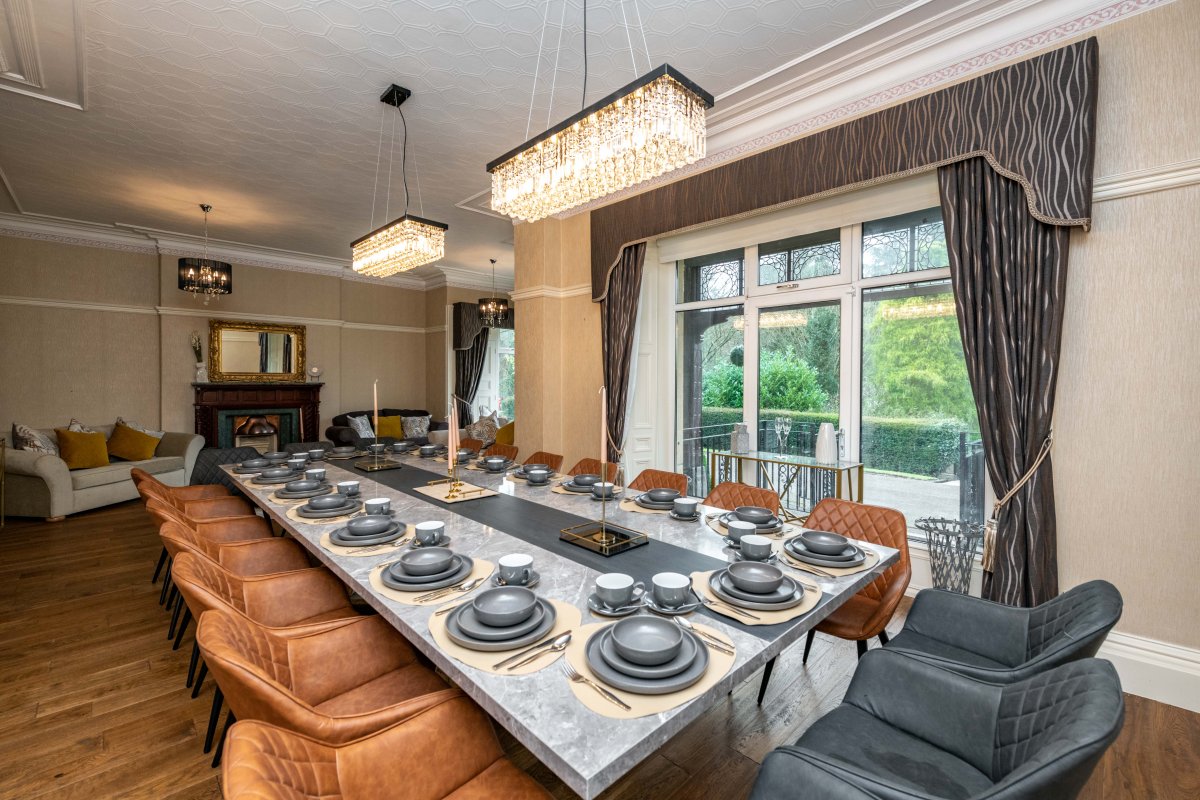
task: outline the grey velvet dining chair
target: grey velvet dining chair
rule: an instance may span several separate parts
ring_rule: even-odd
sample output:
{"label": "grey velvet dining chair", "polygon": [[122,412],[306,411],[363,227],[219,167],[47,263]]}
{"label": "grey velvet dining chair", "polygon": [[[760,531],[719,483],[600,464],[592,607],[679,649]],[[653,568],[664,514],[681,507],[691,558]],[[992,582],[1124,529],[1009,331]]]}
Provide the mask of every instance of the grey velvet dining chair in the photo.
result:
{"label": "grey velvet dining chair", "polygon": [[1034,608],[1016,608],[944,590],[926,589],[917,594],[901,632],[888,642],[887,647],[970,677],[994,683],[1012,683],[1073,660],[1094,656],[1122,613],[1123,603],[1119,591],[1107,581],[1095,580],[1080,585]]}
{"label": "grey velvet dining chair", "polygon": [[1002,686],[975,680],[888,649],[870,650],[861,660],[842,704],[813,724],[794,745],[775,749],[764,761],[751,794],[751,800],[977,800],[1069,800],[1079,794],[1103,754],[1120,733],[1125,706],[1117,673],[1108,661],[1082,658],[1017,683]]}

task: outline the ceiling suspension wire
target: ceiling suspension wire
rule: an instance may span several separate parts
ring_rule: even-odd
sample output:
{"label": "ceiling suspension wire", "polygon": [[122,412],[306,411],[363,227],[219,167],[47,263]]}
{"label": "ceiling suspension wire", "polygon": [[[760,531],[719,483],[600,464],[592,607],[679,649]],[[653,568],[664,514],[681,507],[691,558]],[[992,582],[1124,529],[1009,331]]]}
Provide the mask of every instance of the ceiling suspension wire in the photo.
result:
{"label": "ceiling suspension wire", "polygon": [[559,32],[556,47],[554,72],[552,74],[552,84],[550,94],[550,101],[547,113],[547,119],[546,128],[550,127],[558,69],[561,47],[562,35],[565,25],[565,16],[568,0],[563,0],[562,12],[560,16]]}
{"label": "ceiling suspension wire", "polygon": [[377,200],[378,181],[381,163],[382,141],[386,110],[386,105],[381,109],[380,116],[380,121],[377,150],[377,159],[371,209],[371,219],[370,230],[374,230],[375,213]]}
{"label": "ceiling suspension wire", "polygon": [[643,41],[643,45],[648,65],[648,71],[653,68],[653,63],[651,59],[645,32],[645,28],[641,16],[638,0],[632,0],[634,6],[637,22]]}
{"label": "ceiling suspension wire", "polygon": [[390,193],[392,177],[392,168],[394,160],[395,121],[395,116],[393,116],[393,120],[390,145],[389,146],[389,167],[387,183],[387,189],[384,220],[388,220],[390,216]]}
{"label": "ceiling suspension wire", "polygon": [[409,205],[409,191],[407,181],[407,148],[408,138],[406,120],[402,108],[396,107],[402,124],[402,181],[405,200],[404,215],[408,215]]}
{"label": "ceiling suspension wire", "polygon": [[628,47],[630,52],[631,62],[635,80],[639,77],[639,73],[634,49],[632,44],[631,33],[628,20],[626,13],[624,0],[618,0],[622,14],[622,19],[626,34]]}
{"label": "ceiling suspension wire", "polygon": [[419,174],[419,158],[416,153],[416,147],[414,143],[414,170],[418,194],[419,212],[423,218],[425,214],[423,204],[423,198]]}
{"label": "ceiling suspension wire", "polygon": [[549,10],[552,0],[546,0],[545,8],[543,16],[543,24],[539,40],[539,44],[535,66],[535,72],[531,96],[529,112],[527,118],[527,125],[525,134],[525,138],[528,139],[531,126],[532,115],[535,104],[542,57],[544,38],[547,25]]}
{"label": "ceiling suspension wire", "polygon": [[583,12],[582,26],[583,28],[583,80],[581,106],[581,110],[586,108],[587,83],[588,79],[588,63],[587,30],[587,0],[583,0],[582,4]]}

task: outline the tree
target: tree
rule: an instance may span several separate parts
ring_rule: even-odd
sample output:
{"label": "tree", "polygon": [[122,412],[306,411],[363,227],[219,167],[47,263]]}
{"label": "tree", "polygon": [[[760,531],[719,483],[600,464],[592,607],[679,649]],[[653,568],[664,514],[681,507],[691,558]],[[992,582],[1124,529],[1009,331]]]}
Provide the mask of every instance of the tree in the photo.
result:
{"label": "tree", "polygon": [[830,399],[820,384],[817,373],[790,350],[786,352],[774,352],[765,354],[761,360],[759,382],[760,387],[759,398],[760,408],[799,411],[823,410]]}

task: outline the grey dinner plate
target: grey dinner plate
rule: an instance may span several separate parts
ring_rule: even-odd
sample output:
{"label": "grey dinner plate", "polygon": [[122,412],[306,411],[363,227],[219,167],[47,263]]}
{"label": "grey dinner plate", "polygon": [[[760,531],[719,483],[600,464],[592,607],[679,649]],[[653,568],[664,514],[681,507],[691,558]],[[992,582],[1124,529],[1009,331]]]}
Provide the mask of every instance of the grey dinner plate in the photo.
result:
{"label": "grey dinner plate", "polygon": [[[483,641],[470,635],[460,627],[458,619],[465,609],[470,607],[470,603],[464,603],[449,613],[446,622],[446,631],[449,638],[456,643],[468,649],[486,652],[500,652],[514,650],[538,642],[552,630],[556,621],[556,613],[551,605],[546,601],[549,608],[540,625],[524,635],[501,641]],[[539,598],[539,603],[544,602]]]}
{"label": "grey dinner plate", "polygon": [[722,591],[729,596],[748,602],[755,602],[774,606],[785,603],[793,599],[794,593],[799,590],[803,593],[803,588],[793,579],[786,575],[783,576],[783,581],[778,589],[770,593],[764,594],[757,594],[743,590],[734,584],[726,569],[714,573],[713,577],[718,583]]}
{"label": "grey dinner plate", "polygon": [[674,505],[673,501],[657,502],[647,499],[645,493],[634,498],[634,502],[641,507],[652,510],[664,510],[669,511],[673,509]]}
{"label": "grey dinner plate", "polygon": [[[585,656],[589,667],[600,681],[613,687],[636,694],[649,695],[667,694],[684,689],[698,682],[705,674],[709,661],[707,649],[698,642],[693,642],[696,648],[696,654],[691,664],[683,671],[670,677],[653,679],[636,677],[624,674],[610,666],[605,660],[601,652],[602,639],[608,628],[593,633],[585,647]],[[685,638],[695,639],[695,634],[684,630]]]}
{"label": "grey dinner plate", "polygon": [[274,478],[265,477],[261,474],[251,479],[253,483],[261,485],[272,485],[285,484],[297,479],[297,475],[302,475],[302,473],[292,473],[291,475]]}
{"label": "grey dinner plate", "polygon": [[857,556],[849,560],[841,560],[836,557],[832,559],[812,553],[800,543],[794,539],[785,542],[784,548],[787,553],[798,560],[819,567],[846,568],[860,566],[865,562],[867,552],[859,547]]}
{"label": "grey dinner plate", "polygon": [[806,546],[799,537],[795,537],[790,541],[794,542],[793,548],[797,554],[802,554],[815,558],[819,558],[827,561],[850,562],[862,555],[862,550],[855,545],[851,544],[846,547],[840,554],[830,555],[817,553]]}
{"label": "grey dinner plate", "polygon": [[237,474],[248,475],[257,475],[263,472],[265,470],[273,467],[269,464],[262,467],[243,467],[239,466],[234,468],[233,472]]}
{"label": "grey dinner plate", "polygon": [[577,486],[571,481],[566,481],[559,484],[565,489],[571,492],[591,495],[592,490],[592,486]]}
{"label": "grey dinner plate", "polygon": [[451,566],[446,570],[429,575],[419,576],[406,574],[398,561],[388,569],[389,573],[400,581],[411,585],[425,585],[443,580],[448,577],[456,574],[461,570],[465,556],[458,554],[453,554],[451,560]]}
{"label": "grey dinner plate", "polygon": [[698,644],[692,635],[684,635],[679,653],[676,657],[663,664],[652,666],[639,665],[624,659],[617,650],[612,640],[612,625],[600,632],[601,640],[599,646],[601,657],[609,666],[627,676],[652,680],[660,680],[672,677],[681,673],[691,666],[697,655]]}
{"label": "grey dinner plate", "polygon": [[789,601],[781,603],[767,603],[745,600],[735,597],[724,590],[717,578],[718,573],[714,573],[709,580],[709,587],[721,600],[734,606],[751,610],[770,611],[785,610],[796,606],[803,602],[804,594],[803,587],[797,583],[792,597]]}
{"label": "grey dinner plate", "polygon": [[394,564],[383,570],[380,576],[382,582],[388,587],[399,591],[416,592],[425,592],[453,585],[467,577],[473,568],[474,564],[473,559],[467,556],[461,556],[462,560],[461,568],[451,575],[436,581],[421,583],[412,582],[411,577],[404,574],[396,575],[392,570],[398,565]]}
{"label": "grey dinner plate", "polygon": [[308,508],[307,504],[299,506],[295,511],[299,516],[309,519],[324,519],[337,517],[354,513],[362,509],[362,502],[354,500],[344,506],[331,509],[312,509]]}
{"label": "grey dinner plate", "polygon": [[459,628],[467,637],[485,642],[508,642],[515,638],[523,636],[543,625],[547,614],[554,616],[555,612],[553,606],[546,600],[538,597],[533,613],[528,619],[516,625],[507,627],[498,627],[487,625],[478,620],[470,600],[464,603],[465,608],[456,614],[456,621]]}
{"label": "grey dinner plate", "polygon": [[[768,522],[756,524],[757,533],[775,533],[782,529],[783,523],[777,516],[773,516]],[[727,512],[719,516],[720,522],[727,527],[729,521],[733,519],[740,519],[732,512]]]}
{"label": "grey dinner plate", "polygon": [[281,499],[306,499],[331,493],[335,490],[331,485],[327,484],[316,489],[299,492],[290,492],[285,489],[276,489],[276,496]]}
{"label": "grey dinner plate", "polygon": [[357,536],[347,535],[344,528],[340,528],[330,533],[330,539],[333,544],[344,547],[362,547],[383,544],[394,541],[404,535],[405,529],[399,526],[395,526],[382,533],[372,536]]}

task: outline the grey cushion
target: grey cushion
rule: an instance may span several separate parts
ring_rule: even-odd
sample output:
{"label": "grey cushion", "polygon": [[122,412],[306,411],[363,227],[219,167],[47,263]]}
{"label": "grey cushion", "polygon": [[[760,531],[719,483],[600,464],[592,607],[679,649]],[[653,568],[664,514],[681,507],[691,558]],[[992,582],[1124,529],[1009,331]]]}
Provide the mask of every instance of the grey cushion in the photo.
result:
{"label": "grey cushion", "polygon": [[160,474],[168,472],[184,470],[185,465],[183,457],[156,457],[148,460],[138,461],[115,461],[105,466],[75,470],[70,472],[73,489],[77,490],[117,483],[130,480],[130,472],[132,468],[139,468],[151,474]]}

